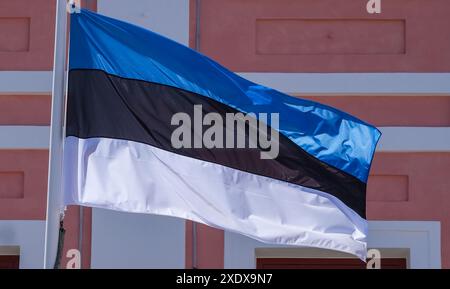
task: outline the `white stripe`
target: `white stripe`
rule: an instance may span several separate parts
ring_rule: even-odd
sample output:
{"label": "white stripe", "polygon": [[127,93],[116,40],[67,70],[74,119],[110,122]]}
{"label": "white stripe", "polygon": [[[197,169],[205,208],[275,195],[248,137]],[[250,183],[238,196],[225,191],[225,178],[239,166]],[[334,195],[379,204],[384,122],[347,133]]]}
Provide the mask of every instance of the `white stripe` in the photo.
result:
{"label": "white stripe", "polygon": [[372,95],[408,96],[415,95],[439,95],[450,96],[450,73],[252,73],[238,73],[243,77],[257,83],[276,89],[285,93],[297,95],[361,95],[359,96]]}
{"label": "white stripe", "polygon": [[79,139],[75,137],[67,137],[65,147],[65,180],[66,204],[79,204],[122,211],[173,216],[196,221],[215,227],[237,232],[267,243],[308,246],[331,249],[350,253],[365,259],[367,222],[336,198],[328,194],[277,180],[248,173],[216,164],[179,155],[144,144],[130,141],[102,138]]}

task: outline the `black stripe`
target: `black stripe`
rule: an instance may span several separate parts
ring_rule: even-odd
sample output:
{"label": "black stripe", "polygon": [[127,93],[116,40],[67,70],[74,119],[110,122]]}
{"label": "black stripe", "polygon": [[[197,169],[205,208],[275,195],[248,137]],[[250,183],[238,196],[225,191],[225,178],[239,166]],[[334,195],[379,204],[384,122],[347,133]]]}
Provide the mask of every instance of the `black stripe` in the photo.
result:
{"label": "black stripe", "polygon": [[[279,156],[275,159],[264,160],[260,158],[261,149],[222,149],[190,148],[174,149],[171,144],[171,134],[176,127],[170,125],[173,114],[183,112],[193,117],[193,105],[202,105],[203,113],[215,112],[225,117],[225,113],[238,113],[235,109],[206,97],[169,86],[137,80],[126,79],[108,74],[100,70],[71,70],[69,74],[69,87],[67,121],[67,136],[75,136],[80,138],[103,137],[122,139],[145,143],[169,151],[186,156],[223,165],[240,170],[296,184],[328,193],[338,198],[365,219],[365,198],[366,184],[349,174],[320,161],[303,150],[283,135],[279,134]],[[281,197],[284,192],[279,192]]]}

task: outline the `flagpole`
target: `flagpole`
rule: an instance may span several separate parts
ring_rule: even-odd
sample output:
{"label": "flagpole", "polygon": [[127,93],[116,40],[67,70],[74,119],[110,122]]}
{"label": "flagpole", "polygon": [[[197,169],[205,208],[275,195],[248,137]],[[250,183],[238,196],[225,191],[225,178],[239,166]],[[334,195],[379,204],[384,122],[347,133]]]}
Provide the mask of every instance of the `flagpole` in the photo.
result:
{"label": "flagpole", "polygon": [[[192,268],[197,270],[198,266],[198,256],[197,237],[197,223],[194,221],[192,221]],[[196,0],[196,16],[195,37],[195,47],[194,49],[199,52],[200,50],[200,20],[201,2],[200,0]]]}
{"label": "flagpole", "polygon": [[48,269],[53,268],[56,259],[58,244],[59,226],[64,214],[62,187],[62,180],[63,141],[64,135],[63,126],[64,116],[65,75],[66,57],[66,51],[67,47],[66,40],[67,23],[66,0],[57,0],[56,5],[55,40],[52,91],[52,101],[51,122],[50,137],[49,158],[48,181],[47,207],[45,236],[44,261],[44,268]]}

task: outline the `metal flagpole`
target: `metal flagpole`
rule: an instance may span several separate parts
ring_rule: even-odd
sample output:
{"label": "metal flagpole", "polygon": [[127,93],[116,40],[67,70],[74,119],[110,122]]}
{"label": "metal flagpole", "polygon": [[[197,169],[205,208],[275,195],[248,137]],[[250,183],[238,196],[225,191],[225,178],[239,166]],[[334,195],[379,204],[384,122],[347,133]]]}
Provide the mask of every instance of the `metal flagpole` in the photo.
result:
{"label": "metal flagpole", "polygon": [[[197,249],[197,223],[194,221],[192,221],[192,266],[193,270],[198,268],[197,254],[198,254]],[[200,50],[200,8],[201,2],[200,0],[196,0],[196,13],[195,44],[195,50],[199,52]]]}
{"label": "metal flagpole", "polygon": [[[79,208],[79,218],[78,237],[78,249],[80,253],[80,268],[82,267],[83,253],[83,241],[84,221],[84,207],[80,205]],[[73,0],[69,0],[71,1],[70,4],[74,4]],[[81,8],[81,3],[79,3],[79,7]],[[68,64],[70,60],[69,58],[68,62]],[[70,47],[69,45],[69,49],[70,51]],[[70,39],[69,42],[70,44]]]}
{"label": "metal flagpole", "polygon": [[67,21],[66,6],[67,8],[66,0],[57,0],[56,10],[55,36],[53,78],[52,89],[52,107],[49,156],[48,184],[47,207],[44,256],[44,268],[48,269],[53,267],[55,263],[58,245],[59,227],[64,214],[62,190],[62,169],[64,129],[63,129],[65,97],[65,82],[66,52],[67,46],[66,41]]}

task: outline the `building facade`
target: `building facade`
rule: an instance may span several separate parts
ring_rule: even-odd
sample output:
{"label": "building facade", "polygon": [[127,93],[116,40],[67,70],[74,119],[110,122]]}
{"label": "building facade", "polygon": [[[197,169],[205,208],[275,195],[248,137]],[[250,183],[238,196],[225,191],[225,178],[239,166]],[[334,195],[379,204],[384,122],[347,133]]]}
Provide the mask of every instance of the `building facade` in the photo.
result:
{"label": "building facade", "polygon": [[[248,79],[296,96],[321,102],[343,110],[379,127],[383,134],[374,159],[368,186],[369,247],[380,250],[383,268],[450,268],[450,17],[450,2],[446,0],[381,0],[381,13],[368,13],[366,0],[244,0],[81,0],[82,7],[145,27],[198,50]],[[0,0],[0,267],[38,268],[43,267],[49,135],[55,16],[55,0]],[[357,267],[362,265],[351,256],[330,251],[307,248],[273,246],[239,235],[198,224],[195,233],[191,222],[169,217],[133,214],[72,206],[67,209],[65,221],[66,233],[63,266],[73,257],[71,248],[80,250],[82,268],[191,268],[195,251],[197,268],[286,268]]]}

